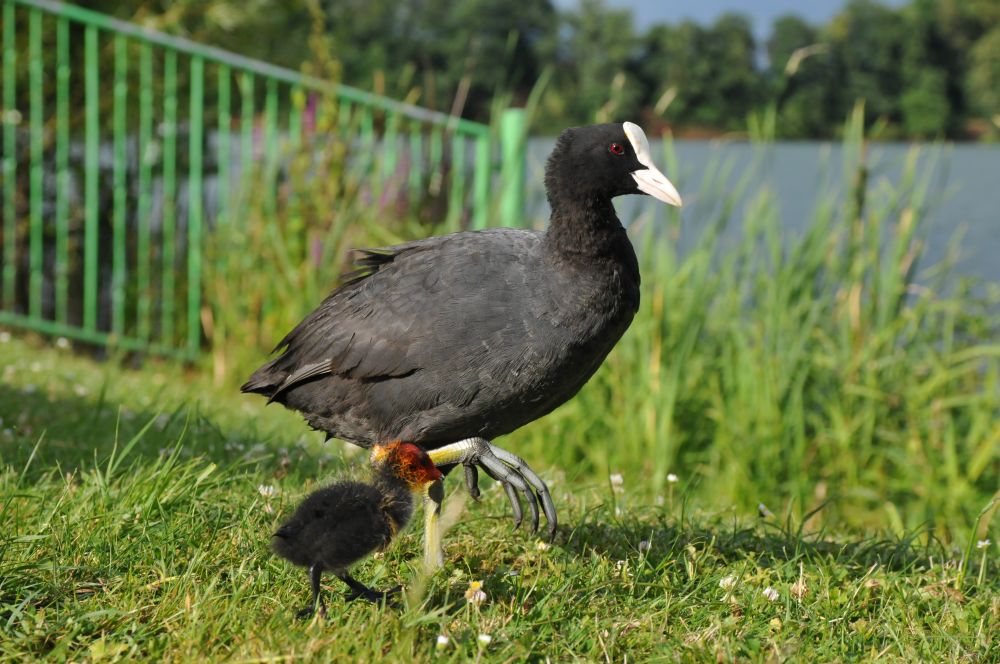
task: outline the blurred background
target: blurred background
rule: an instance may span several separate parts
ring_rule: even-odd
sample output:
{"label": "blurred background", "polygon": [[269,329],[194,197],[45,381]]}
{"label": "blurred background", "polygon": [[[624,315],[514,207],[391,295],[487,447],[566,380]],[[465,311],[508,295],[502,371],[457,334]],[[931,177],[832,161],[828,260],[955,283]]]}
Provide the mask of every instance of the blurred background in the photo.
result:
{"label": "blurred background", "polygon": [[[386,245],[426,235],[500,224],[543,228],[548,218],[541,173],[555,137],[565,126],[632,119],[645,128],[660,166],[677,185],[687,205],[678,212],[637,196],[615,202],[643,263],[643,306],[635,324],[600,372],[575,401],[512,436],[509,446],[536,463],[593,478],[627,468],[653,497],[668,489],[668,476],[687,477],[706,508],[774,502],[820,523],[968,536],[1000,476],[1000,218],[1000,0],[662,2],[649,0],[494,0],[98,0],[68,4],[44,0],[2,0],[3,181],[0,190],[0,322],[8,339],[26,334],[139,368],[177,360],[221,394],[231,393],[281,337],[335,285],[351,247]],[[27,454],[34,442],[30,416],[12,406],[4,418],[29,422],[11,431]],[[12,405],[29,379],[23,369],[3,373]],[[274,428],[265,439],[281,441],[290,429]],[[251,417],[262,428],[274,409]]]}
{"label": "blurred background", "polygon": [[1000,8],[994,0],[893,0],[889,2],[823,0],[807,3],[765,1],[659,2],[655,0],[525,0],[514,12],[503,0],[413,1],[206,0],[177,2],[96,0],[77,4],[152,28],[295,69],[314,59],[316,45],[310,38],[318,28],[336,60],[340,82],[477,120],[488,122],[494,99],[502,93],[521,106],[535,92],[539,97],[531,132],[551,136],[567,126],[631,117],[656,134],[663,126],[684,137],[719,137],[729,132],[746,133],[747,114],[772,104],[778,108],[778,138],[822,140],[840,135],[844,119],[858,98],[867,100],[869,127],[877,125],[879,139],[996,139],[1000,134]]}

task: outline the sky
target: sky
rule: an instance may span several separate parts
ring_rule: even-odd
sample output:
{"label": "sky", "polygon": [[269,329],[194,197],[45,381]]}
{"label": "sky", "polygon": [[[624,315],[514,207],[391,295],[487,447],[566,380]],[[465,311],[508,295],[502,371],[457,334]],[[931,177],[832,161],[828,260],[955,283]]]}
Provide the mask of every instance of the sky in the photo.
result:
{"label": "sky", "polygon": [[[794,13],[813,23],[824,23],[838,13],[846,0],[604,0],[608,6],[631,9],[637,31],[642,32],[652,23],[673,23],[688,19],[705,24],[713,22],[719,15],[728,12],[737,12],[747,15],[752,19],[756,36],[763,39],[768,35],[773,19],[784,14]],[[572,8],[578,4],[578,0],[554,0],[559,8]],[[905,4],[907,0],[882,0],[883,4],[898,6]]]}

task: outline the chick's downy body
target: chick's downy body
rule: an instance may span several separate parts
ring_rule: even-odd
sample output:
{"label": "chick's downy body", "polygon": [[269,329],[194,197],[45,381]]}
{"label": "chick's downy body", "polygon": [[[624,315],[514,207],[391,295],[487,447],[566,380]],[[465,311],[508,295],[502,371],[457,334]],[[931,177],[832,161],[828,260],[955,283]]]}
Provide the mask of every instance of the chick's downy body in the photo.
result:
{"label": "chick's downy body", "polygon": [[348,567],[370,553],[383,550],[390,544],[395,534],[407,525],[413,511],[413,497],[408,487],[392,487],[387,491],[373,485],[355,481],[343,481],[321,489],[308,496],[305,500],[275,534],[273,546],[275,552],[294,564],[307,567],[318,564],[329,571]]}
{"label": "chick's downy body", "polygon": [[309,495],[274,535],[272,545],[274,552],[296,565],[309,568],[313,597],[311,604],[301,613],[310,615],[318,605],[325,612],[319,593],[321,575],[325,571],[332,572],[353,590],[348,599],[361,598],[376,602],[391,593],[374,591],[352,577],[348,571],[349,567],[371,553],[387,548],[398,532],[408,524],[413,512],[413,493],[442,476],[425,452],[413,444],[397,442],[374,447],[373,455],[373,481],[369,483],[347,480],[320,489]]}

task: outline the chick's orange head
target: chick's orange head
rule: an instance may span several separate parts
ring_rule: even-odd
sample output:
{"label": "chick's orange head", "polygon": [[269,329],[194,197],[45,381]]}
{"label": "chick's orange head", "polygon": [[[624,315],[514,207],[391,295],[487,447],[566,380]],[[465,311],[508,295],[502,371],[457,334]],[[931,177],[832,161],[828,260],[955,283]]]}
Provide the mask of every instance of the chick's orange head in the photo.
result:
{"label": "chick's orange head", "polygon": [[376,446],[372,452],[372,463],[377,464],[391,464],[394,473],[413,487],[422,486],[442,478],[443,475],[423,449],[412,443],[395,441],[390,443]]}

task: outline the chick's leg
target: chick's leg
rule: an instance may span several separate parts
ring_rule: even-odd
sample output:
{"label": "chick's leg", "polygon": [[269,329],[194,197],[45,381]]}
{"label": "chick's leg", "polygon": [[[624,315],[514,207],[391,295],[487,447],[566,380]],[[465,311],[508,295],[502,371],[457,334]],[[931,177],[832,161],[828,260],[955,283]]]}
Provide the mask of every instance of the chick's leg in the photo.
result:
{"label": "chick's leg", "polygon": [[326,616],[326,609],[321,596],[321,578],[323,570],[319,565],[313,565],[309,570],[312,594],[312,598],[309,605],[298,612],[298,617],[303,618],[311,617],[316,611],[317,606],[321,616]]}
{"label": "chick's leg", "polygon": [[345,596],[345,601],[351,601],[358,598],[374,603],[381,602],[402,589],[398,586],[387,591],[378,591],[371,588],[356,580],[350,573],[345,570],[341,570],[336,573],[338,577],[353,591]]}

